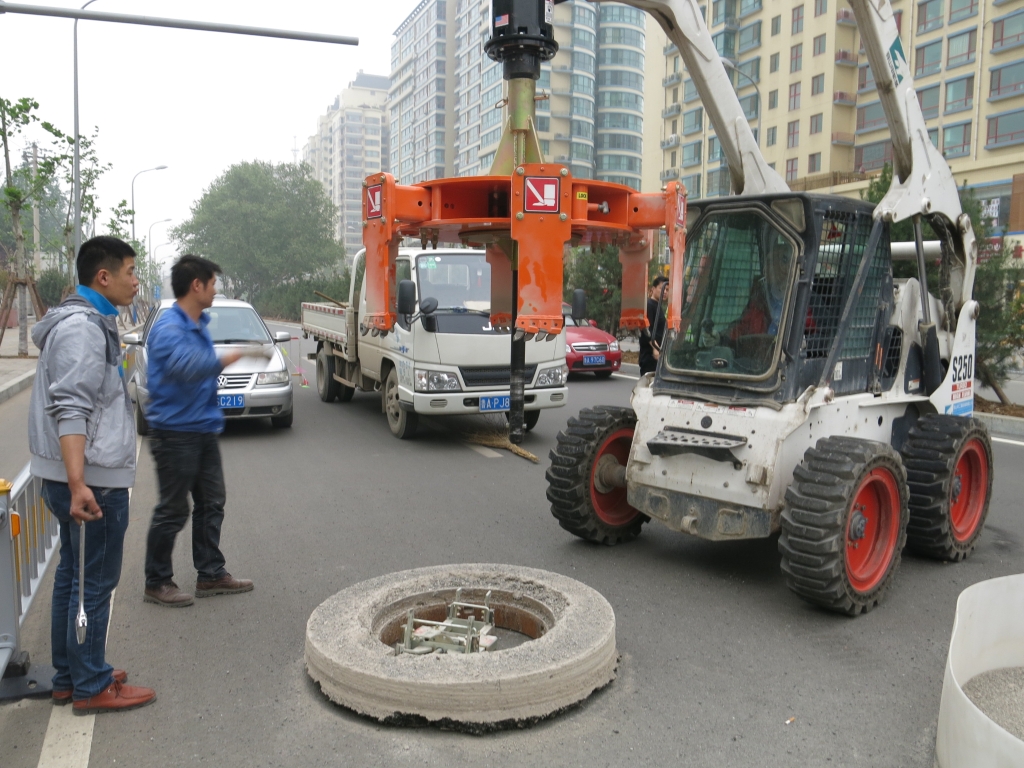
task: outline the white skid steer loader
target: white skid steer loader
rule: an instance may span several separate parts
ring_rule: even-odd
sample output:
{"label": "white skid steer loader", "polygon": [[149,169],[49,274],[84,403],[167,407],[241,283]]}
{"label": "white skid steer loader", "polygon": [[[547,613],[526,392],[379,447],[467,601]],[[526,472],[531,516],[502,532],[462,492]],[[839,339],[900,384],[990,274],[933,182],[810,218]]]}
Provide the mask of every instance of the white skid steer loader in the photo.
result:
{"label": "white skid steer loader", "polygon": [[[879,205],[842,197],[792,192],[764,162],[738,104],[720,94],[733,92],[695,0],[622,0],[653,15],[677,45],[723,145],[735,196],[694,202],[688,210],[684,269],[672,271],[669,319],[657,371],[641,378],[632,395],[631,406],[586,408],[561,431],[546,475],[552,511],[562,527],[581,538],[609,545],[630,541],[651,518],[673,529],[713,541],[770,537],[781,530],[778,543],[787,584],[800,598],[854,616],[877,606],[893,583],[904,545],[931,557],[957,562],[971,554],[985,523],[992,486],[992,450],[987,430],[972,415],[977,302],[971,299],[978,249],[949,167],[930,142],[889,1],[850,0],[893,138],[894,182]],[[918,278],[893,280],[889,224],[910,217],[915,225]],[[929,294],[921,219],[940,236],[939,286]]]}

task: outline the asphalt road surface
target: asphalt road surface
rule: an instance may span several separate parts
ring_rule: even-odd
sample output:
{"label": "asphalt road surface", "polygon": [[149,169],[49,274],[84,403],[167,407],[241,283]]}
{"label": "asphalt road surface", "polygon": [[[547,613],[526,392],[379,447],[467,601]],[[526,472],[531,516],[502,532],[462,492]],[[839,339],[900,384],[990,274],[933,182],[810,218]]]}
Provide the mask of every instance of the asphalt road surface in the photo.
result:
{"label": "asphalt road surface", "polygon": [[[157,702],[138,711],[96,717],[89,766],[424,766],[428,765],[605,766],[931,766],[943,671],[957,596],[965,587],[984,579],[1023,571],[1024,445],[996,442],[994,496],[988,525],[974,557],[956,566],[907,555],[887,603],[855,620],[814,609],[789,593],[780,577],[776,540],[710,544],[650,523],[636,542],[611,549],[583,543],[558,527],[544,498],[546,455],[568,416],[591,404],[627,404],[632,380],[571,379],[569,406],[543,414],[524,446],[543,458],[538,466],[504,452],[492,459],[467,447],[458,432],[479,427],[482,419],[430,420],[412,442],[391,437],[376,394],[357,393],[351,403],[321,403],[313,385],[313,367],[293,341],[291,356],[309,375],[311,387],[297,389],[294,428],[278,431],[263,423],[231,426],[222,441],[229,499],[222,540],[231,573],[256,581],[254,593],[200,600],[187,609],[167,609],[142,602],[144,539],[155,497],[153,460],[142,444],[121,585],[116,593],[107,658],[130,671],[130,682],[157,688]],[[529,729],[482,736],[382,726],[336,707],[324,698],[302,669],[305,623],[315,607],[334,593],[364,579],[419,566],[464,562],[508,562],[564,573],[600,591],[615,609],[620,660],[617,680],[577,708]],[[36,766],[51,706],[37,701],[0,709],[0,766]],[[22,643],[39,659],[48,659],[48,594],[43,594],[28,618]],[[187,527],[175,554],[176,581],[190,590],[194,583]]]}

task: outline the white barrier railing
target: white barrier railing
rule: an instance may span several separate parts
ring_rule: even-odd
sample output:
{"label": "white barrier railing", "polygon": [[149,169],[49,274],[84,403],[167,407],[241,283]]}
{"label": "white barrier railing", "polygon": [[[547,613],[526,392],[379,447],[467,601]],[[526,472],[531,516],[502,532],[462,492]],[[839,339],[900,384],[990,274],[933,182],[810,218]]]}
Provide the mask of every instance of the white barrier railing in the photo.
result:
{"label": "white barrier railing", "polygon": [[42,480],[31,474],[30,468],[27,464],[13,483],[0,480],[0,673],[13,661],[22,663],[23,652],[20,643],[20,629],[36,595],[43,577],[59,540],[59,526],[45,505],[41,493]]}

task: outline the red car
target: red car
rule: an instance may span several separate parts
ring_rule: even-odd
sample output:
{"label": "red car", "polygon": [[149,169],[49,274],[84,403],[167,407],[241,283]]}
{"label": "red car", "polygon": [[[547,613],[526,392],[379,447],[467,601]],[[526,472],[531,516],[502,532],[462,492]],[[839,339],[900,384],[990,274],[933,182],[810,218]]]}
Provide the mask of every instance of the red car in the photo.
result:
{"label": "red car", "polygon": [[585,320],[578,324],[573,320],[567,307],[563,309],[566,329],[566,364],[571,373],[592,372],[599,378],[609,378],[612,373],[619,370],[621,365],[621,353],[616,337],[596,327],[594,321]]}

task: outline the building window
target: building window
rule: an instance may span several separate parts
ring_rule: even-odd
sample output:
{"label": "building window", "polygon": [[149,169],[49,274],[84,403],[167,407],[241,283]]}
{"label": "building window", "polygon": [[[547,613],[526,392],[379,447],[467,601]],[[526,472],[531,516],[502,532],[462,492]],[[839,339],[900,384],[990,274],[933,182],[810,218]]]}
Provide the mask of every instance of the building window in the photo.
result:
{"label": "building window", "polygon": [[823,129],[823,112],[810,116],[809,127],[809,133],[810,135],[821,133]]}
{"label": "building window", "polygon": [[738,65],[737,70],[745,76],[740,78],[740,88],[745,83],[751,82],[755,83],[759,82],[760,57],[756,57]]}
{"label": "building window", "polygon": [[787,183],[795,181],[797,179],[798,169],[798,159],[794,158],[786,160],[785,179]]}
{"label": "building window", "polygon": [[[537,131],[546,132],[550,131],[550,116],[538,116],[536,120]],[[496,113],[500,114],[499,110],[495,110]]]}
{"label": "building window", "polygon": [[762,10],[762,0],[740,0],[739,5],[739,17],[742,18]]}
{"label": "building window", "polygon": [[857,109],[857,116],[856,129],[860,131],[876,129],[886,125],[886,117],[881,102],[874,103]]}
{"label": "building window", "polygon": [[778,90],[774,89],[769,92],[768,109],[773,109],[777,108],[778,102]]}
{"label": "building window", "polygon": [[803,5],[800,5],[792,9],[791,34],[797,34],[803,32],[804,10]]}
{"label": "building window", "polygon": [[729,173],[727,168],[720,169],[707,172],[707,185],[706,196],[724,196],[729,194],[730,190],[730,182]]}
{"label": "building window", "polygon": [[927,0],[918,4],[918,10],[917,33],[921,34],[941,27],[943,23],[942,16],[942,6],[943,0]]}
{"label": "building window", "polygon": [[695,83],[691,80],[687,80],[684,82],[683,93],[683,101],[688,102],[698,98],[699,95]]}
{"label": "building window", "polygon": [[1024,42],[1024,12],[1020,12],[993,22],[993,51],[1016,46]]}
{"label": "building window", "polygon": [[975,57],[977,34],[977,30],[970,30],[970,31],[950,37],[948,45],[947,65],[947,69],[973,62]]}
{"label": "building window", "polygon": [[798,44],[791,47],[790,56],[790,73],[802,70],[802,44]]}
{"label": "building window", "polygon": [[754,93],[747,96],[740,98],[739,102],[744,115],[748,120],[757,118],[759,110],[758,97],[757,93]]}
{"label": "building window", "polygon": [[917,92],[919,102],[925,119],[932,119],[937,117],[939,113],[940,89],[938,85],[923,89]]}
{"label": "building window", "polygon": [[796,148],[799,144],[799,120],[792,121],[787,124],[787,148]]}
{"label": "building window", "polygon": [[929,139],[935,148],[938,149],[939,147],[938,128],[928,129],[928,135]]}
{"label": "building window", "polygon": [[774,36],[780,34],[781,28],[781,15],[777,15],[771,19],[771,35]]}
{"label": "building window", "polygon": [[854,171],[863,173],[882,169],[886,163],[892,164],[892,143],[890,139],[880,142],[855,147],[855,154]]}
{"label": "building window", "polygon": [[[572,97],[571,104],[572,113],[578,116],[593,117],[594,113],[594,102],[588,99],[580,97]],[[627,95],[616,92],[611,92],[620,95]]]}
{"label": "building window", "polygon": [[970,150],[971,132],[971,124],[970,122],[943,128],[943,154],[946,158],[959,157],[968,155]]}
{"label": "building window", "polygon": [[712,4],[712,16],[711,27],[725,22],[726,20],[735,21],[736,17],[734,0],[715,0]]}
{"label": "building window", "polygon": [[945,108],[946,113],[956,112],[970,109],[973,105],[974,75],[970,76],[946,83]]}
{"label": "building window", "polygon": [[941,67],[942,43],[941,39],[917,48],[915,54],[915,67],[914,76],[918,77],[932,74],[940,71]]}
{"label": "building window", "polygon": [[723,156],[723,152],[721,144],[715,135],[709,138],[708,143],[708,149],[707,162],[716,162],[722,160]]}
{"label": "building window", "polygon": [[993,116],[988,118],[986,145],[987,149],[1024,142],[1024,110],[1017,111]]}
{"label": "building window", "polygon": [[814,16],[817,17],[823,15],[827,12],[827,7],[828,5],[827,0],[815,0],[814,7]]}
{"label": "building window", "polygon": [[738,49],[741,53],[760,46],[761,42],[761,22],[757,21],[739,30]]}
{"label": "building window", "polygon": [[572,67],[577,70],[593,74],[595,71],[595,60],[594,56],[588,53],[579,51],[574,51],[572,55]]}
{"label": "building window", "polygon": [[800,108],[801,86],[801,82],[790,84],[789,89],[788,108],[790,112]]}
{"label": "building window", "polygon": [[573,11],[573,20],[575,24],[579,24],[593,28],[595,25],[595,15],[593,10],[582,6],[574,6]]}
{"label": "building window", "polygon": [[950,9],[949,22],[952,23],[965,19],[976,14],[978,9],[978,0],[951,0]]}
{"label": "building window", "polygon": [[683,145],[682,150],[682,160],[681,164],[684,168],[701,164],[702,146],[702,141],[697,141],[689,144]]}
{"label": "building window", "polygon": [[642,70],[644,69],[644,55],[639,52],[626,49],[616,48],[602,48],[599,54],[599,63],[616,66],[624,66]]}
{"label": "building window", "polygon": [[712,36],[717,53],[722,57],[731,59],[735,57],[736,33],[729,30],[724,30]]}
{"label": "building window", "polygon": [[614,22],[630,24],[643,28],[645,24],[645,13],[635,8],[612,5],[603,5],[601,8],[601,20],[605,22]]}
{"label": "building window", "polygon": [[826,34],[822,34],[813,38],[813,56],[823,55],[826,51]]}
{"label": "building window", "polygon": [[1008,65],[992,71],[990,82],[990,98],[1003,98],[1024,93],[1024,60]]}
{"label": "building window", "polygon": [[593,33],[583,29],[577,28],[573,28],[572,43],[574,47],[583,48],[591,51],[595,50],[595,44],[596,38]]}
{"label": "building window", "polygon": [[[612,27],[608,28],[602,28],[600,32],[600,42],[603,44],[612,44],[625,45],[643,49],[645,44],[645,37],[644,33],[637,30],[625,29],[618,27]],[[633,8],[629,12],[636,12]]]}
{"label": "building window", "polygon": [[867,64],[858,68],[858,91],[862,91],[872,89],[875,87],[875,83],[873,71],[871,69]]}
{"label": "building window", "polygon": [[780,55],[779,53],[775,53],[770,55],[770,73],[774,73],[778,71],[779,67]]}
{"label": "building window", "polygon": [[824,74],[820,74],[812,77],[812,86],[811,95],[818,95],[824,91],[825,79]]}
{"label": "building window", "polygon": [[684,136],[702,130],[702,108],[698,107],[683,114],[683,131]]}
{"label": "building window", "polygon": [[695,174],[681,177],[680,181],[685,188],[690,199],[699,199],[701,196],[701,174]]}
{"label": "building window", "polygon": [[821,152],[810,154],[808,158],[808,165],[807,170],[808,174],[820,173],[821,169]]}
{"label": "building window", "polygon": [[777,139],[777,127],[769,127],[766,132],[766,146],[775,146]]}

